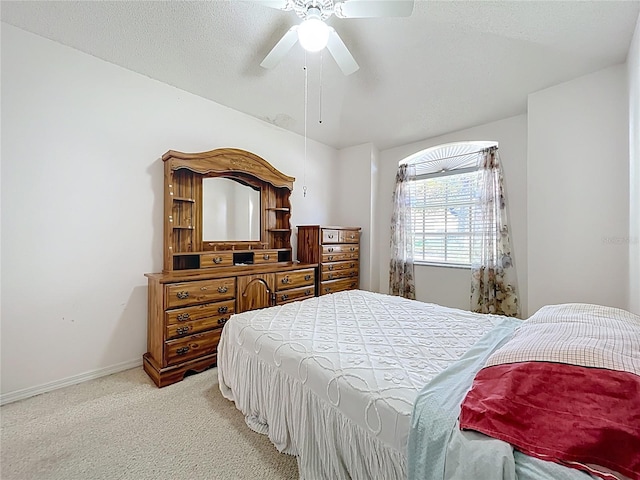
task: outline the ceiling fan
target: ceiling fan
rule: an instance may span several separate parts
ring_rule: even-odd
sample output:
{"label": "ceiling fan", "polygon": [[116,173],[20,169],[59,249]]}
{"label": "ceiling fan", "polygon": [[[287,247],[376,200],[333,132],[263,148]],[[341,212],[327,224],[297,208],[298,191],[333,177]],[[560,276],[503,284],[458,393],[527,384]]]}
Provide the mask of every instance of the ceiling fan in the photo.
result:
{"label": "ceiling fan", "polygon": [[298,41],[306,51],[315,52],[327,48],[344,74],[349,75],[358,70],[359,66],[336,31],[325,23],[326,19],[333,15],[340,18],[404,17],[411,15],[414,5],[414,0],[255,0],[259,3],[269,7],[287,11],[292,10],[303,20],[299,25],[295,25],[289,29],[262,61],[261,66],[268,69],[275,67]]}

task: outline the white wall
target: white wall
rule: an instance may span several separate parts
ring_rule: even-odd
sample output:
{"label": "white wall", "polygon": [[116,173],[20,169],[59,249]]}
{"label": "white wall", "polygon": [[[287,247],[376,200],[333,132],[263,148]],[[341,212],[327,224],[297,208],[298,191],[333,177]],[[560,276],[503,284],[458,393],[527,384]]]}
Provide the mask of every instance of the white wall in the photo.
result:
{"label": "white wall", "polygon": [[[382,199],[379,194],[380,178],[379,172],[380,168],[380,152],[375,148],[372,149],[371,172],[372,192],[370,218],[371,218],[370,246],[372,259],[371,264],[371,291],[377,292],[381,292],[380,279],[380,271],[385,269],[381,263],[379,258],[380,246],[379,226],[378,207]],[[386,270],[388,272],[388,267]]]}
{"label": "white wall", "polygon": [[528,219],[529,313],[546,304],[573,302],[597,303],[622,308],[628,307],[628,270],[629,202],[628,103],[625,65],[619,65],[531,94],[528,101]]}
{"label": "white wall", "polygon": [[[398,161],[416,152],[439,144],[467,140],[497,140],[504,170],[522,314],[526,317],[545,304],[579,301],[604,304],[629,309],[638,308],[639,299],[640,271],[638,248],[639,196],[638,97],[638,32],[628,58],[633,58],[628,67],[618,65],[529,95],[527,114],[380,152],[378,230],[381,291],[387,292],[389,251],[388,244],[391,197]],[[469,292],[469,270],[416,265],[416,293],[417,299],[468,310]],[[631,86],[627,95],[627,76]]]}
{"label": "white wall", "polygon": [[331,222],[328,205],[333,187],[332,165],[338,153],[333,149],[309,140],[307,162],[305,167],[303,138],[269,124],[3,23],[2,28],[2,95],[1,262],[2,288],[1,389],[3,402],[141,363],[146,344],[147,287],[144,273],[162,270],[162,224],[163,172],[161,155],[170,149],[194,153],[226,146],[245,149],[260,155],[284,173],[301,179],[306,167],[309,193],[302,199],[302,183],[296,180],[292,197],[292,224]]}
{"label": "white wall", "polygon": [[[513,117],[380,152],[378,223],[378,236],[380,267],[380,291],[388,292],[389,238],[393,188],[399,161],[414,153],[436,145],[461,141],[497,141],[505,177],[505,186],[508,203],[514,257],[523,316],[527,314],[527,214],[526,199],[527,122],[525,114]],[[469,310],[470,284],[470,270],[466,268],[456,268],[415,265],[416,296],[418,300]]]}
{"label": "white wall", "polygon": [[629,97],[629,186],[630,190],[629,215],[629,310],[640,315],[640,15],[637,21],[635,32],[627,58]]}
{"label": "white wall", "polygon": [[374,251],[373,244],[374,204],[377,200],[375,193],[377,179],[375,165],[377,150],[373,144],[369,143],[339,150],[334,172],[334,187],[332,195],[334,199],[332,217],[336,219],[336,224],[344,226],[358,226],[362,228],[360,247],[360,289],[376,291],[378,279],[373,277],[373,271],[377,271],[378,259],[372,256]]}

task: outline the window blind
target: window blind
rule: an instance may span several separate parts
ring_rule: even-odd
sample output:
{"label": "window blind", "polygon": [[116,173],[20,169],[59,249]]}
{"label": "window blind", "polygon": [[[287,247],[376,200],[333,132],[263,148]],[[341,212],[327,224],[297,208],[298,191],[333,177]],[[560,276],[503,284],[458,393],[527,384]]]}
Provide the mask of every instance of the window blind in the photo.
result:
{"label": "window blind", "polygon": [[414,237],[414,261],[421,262],[467,266],[471,264],[471,217],[474,200],[477,172],[474,167],[449,172],[424,174],[416,177],[410,186],[412,221]]}

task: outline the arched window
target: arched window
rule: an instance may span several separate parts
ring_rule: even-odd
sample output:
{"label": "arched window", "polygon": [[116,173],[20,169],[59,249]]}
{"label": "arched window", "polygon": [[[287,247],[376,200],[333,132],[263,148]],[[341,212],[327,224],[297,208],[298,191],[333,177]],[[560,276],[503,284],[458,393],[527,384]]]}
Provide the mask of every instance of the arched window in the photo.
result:
{"label": "arched window", "polygon": [[444,144],[421,151],[404,159],[399,163],[413,165],[415,169],[415,178],[410,182],[409,189],[413,238],[413,263],[462,267],[471,267],[472,242],[471,215],[475,204],[478,155],[485,149],[498,146],[497,142],[479,141]]}

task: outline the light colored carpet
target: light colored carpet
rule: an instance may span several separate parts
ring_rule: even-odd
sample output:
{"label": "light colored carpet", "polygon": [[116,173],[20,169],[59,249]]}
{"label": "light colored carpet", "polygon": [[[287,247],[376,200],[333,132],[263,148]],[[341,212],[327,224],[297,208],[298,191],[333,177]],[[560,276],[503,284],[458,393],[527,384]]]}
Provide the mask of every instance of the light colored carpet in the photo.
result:
{"label": "light colored carpet", "polygon": [[120,479],[142,480],[251,479],[270,480],[299,479],[295,458],[278,452],[267,438],[250,430],[234,404],[221,396],[217,382],[217,369],[186,377],[182,382],[158,389],[140,367],[5,405],[0,408],[1,432],[0,479],[5,480],[109,480]]}

